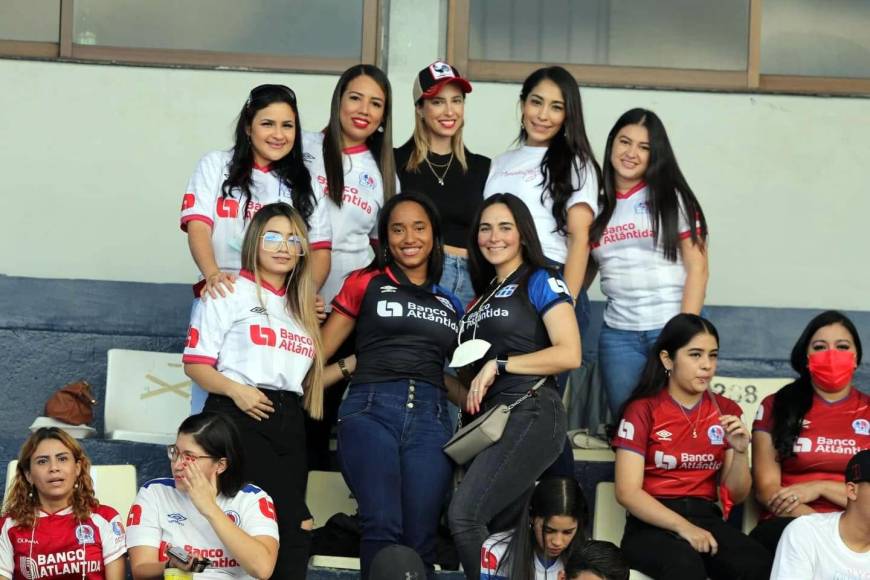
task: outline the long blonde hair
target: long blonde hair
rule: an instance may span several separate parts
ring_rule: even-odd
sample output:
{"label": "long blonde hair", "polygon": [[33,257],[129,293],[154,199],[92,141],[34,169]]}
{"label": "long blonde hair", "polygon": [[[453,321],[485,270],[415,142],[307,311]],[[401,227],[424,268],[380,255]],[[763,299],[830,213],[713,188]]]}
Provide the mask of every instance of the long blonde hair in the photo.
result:
{"label": "long blonde hair", "polygon": [[91,462],[78,442],[65,431],[56,427],[43,427],[34,432],[23,444],[19,453],[15,476],[4,503],[3,515],[12,519],[19,525],[31,529],[35,522],[40,502],[38,490],[28,482],[27,477],[31,469],[31,460],[39,444],[48,439],[57,440],[69,450],[75,461],[80,467],[80,472],[77,478],[69,500],[75,517],[80,521],[88,519],[99,504],[96,498],[92,479],[90,475]]}
{"label": "long blonde hair", "polygon": [[258,294],[261,304],[265,305],[260,293],[261,283],[258,260],[258,248],[267,222],[274,217],[286,217],[290,222],[293,229],[301,240],[303,255],[297,257],[297,263],[287,276],[284,285],[286,289],[286,310],[311,338],[314,346],[313,362],[304,382],[304,407],[312,418],[321,419],[323,412],[323,348],[319,322],[316,315],[315,303],[316,289],[313,279],[307,231],[304,221],[298,212],[288,204],[279,202],[263,206],[252,219],[245,236],[242,249],[242,267],[254,274]]}
{"label": "long blonde hair", "polygon": [[[415,107],[415,124],[412,137],[414,144],[414,148],[407,161],[405,169],[410,172],[416,172],[427,157],[430,150],[430,131],[420,113],[424,104],[425,99],[422,99]],[[463,172],[467,172],[468,167],[465,155],[465,148],[463,139],[464,117],[463,114],[462,124],[451,138],[451,150],[455,158],[459,163],[462,168]]]}

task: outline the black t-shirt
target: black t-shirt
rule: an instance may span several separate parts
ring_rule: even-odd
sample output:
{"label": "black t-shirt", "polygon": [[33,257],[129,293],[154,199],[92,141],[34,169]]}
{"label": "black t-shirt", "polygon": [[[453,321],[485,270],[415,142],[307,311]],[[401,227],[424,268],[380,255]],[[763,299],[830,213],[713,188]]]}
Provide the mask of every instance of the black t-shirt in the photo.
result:
{"label": "black t-shirt", "polygon": [[[571,304],[572,300],[565,283],[559,275],[545,269],[539,269],[529,274],[527,280],[523,281],[529,269],[524,266],[508,278],[497,292],[479,307],[478,303],[495,289],[494,285],[469,306],[464,322],[461,342],[476,338],[488,341],[492,345],[486,355],[472,365],[475,375],[488,360],[500,355],[514,355],[532,353],[552,345],[542,317],[552,307],[563,302]],[[504,373],[497,376],[494,383],[487,392],[487,397],[502,392],[524,392],[541,377]],[[475,335],[475,322],[478,327]]]}
{"label": "black t-shirt", "polygon": [[[396,169],[403,192],[415,192],[423,194],[430,198],[436,206],[441,217],[445,244],[466,249],[469,238],[469,230],[475,215],[483,199],[483,192],[490,168],[490,159],[484,156],[474,154],[465,149],[465,154],[468,167],[467,173],[463,171],[460,163],[454,158],[444,177],[444,185],[440,185],[433,171],[424,160],[413,173],[406,170],[406,165],[414,147],[413,138],[395,151]],[[434,171],[442,175],[451,155],[437,155],[430,152],[429,159],[435,166]]]}
{"label": "black t-shirt", "polygon": [[410,282],[399,267],[387,267],[384,271],[364,269],[355,271],[350,274],[332,304],[339,312],[356,320],[356,348],[357,364],[352,383],[372,383],[406,379],[415,379],[443,387],[443,364],[455,347],[459,319],[462,314],[462,305],[456,297],[439,286],[417,286]]}

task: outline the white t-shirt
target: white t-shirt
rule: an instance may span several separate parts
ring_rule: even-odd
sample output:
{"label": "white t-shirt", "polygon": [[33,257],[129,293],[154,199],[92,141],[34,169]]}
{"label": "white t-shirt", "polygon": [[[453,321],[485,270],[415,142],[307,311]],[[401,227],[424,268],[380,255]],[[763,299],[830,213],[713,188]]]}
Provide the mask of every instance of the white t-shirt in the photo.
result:
{"label": "white t-shirt", "polygon": [[[615,209],[599,241],[593,243],[591,253],[598,265],[602,292],[607,298],[603,319],[609,327],[623,330],[642,331],[661,328],[674,316],[680,313],[686,275],[686,271],[679,251],[676,262],[671,262],[664,257],[661,244],[653,244],[652,223],[648,209],[649,188],[640,183],[637,187],[617,196]],[[681,206],[677,230],[681,240],[690,237],[690,225]]]}
{"label": "white t-shirt", "polygon": [[[178,491],[173,478],[162,478],[149,481],[140,489],[128,516],[127,527],[127,547],[146,546],[158,548],[161,561],[167,561],[166,550],[171,546],[181,547],[194,556],[211,560],[211,566],[202,573],[193,574],[198,579],[250,578],[221,541],[210,524],[198,511],[186,493]],[[221,510],[237,525],[251,536],[267,536],[279,539],[274,505],[269,495],[254,484],[246,484],[232,499],[218,494],[216,501]]]}
{"label": "white t-shirt", "polygon": [[[512,536],[512,532],[501,532],[492,535],[484,542],[481,552],[481,580],[506,580],[509,576],[511,564],[510,560],[505,558]],[[536,554],[534,559],[535,567],[535,580],[557,580],[560,572],[565,569],[560,557],[546,566]]]}
{"label": "white t-shirt", "polygon": [[845,545],[839,533],[839,521],[844,512],[831,512],[805,515],[797,518],[786,527],[779,541],[770,580],[870,580],[870,552],[860,553],[854,552]]}
{"label": "white t-shirt", "polygon": [[[531,212],[545,256],[561,264],[565,263],[567,256],[567,235],[556,232],[556,221],[552,213],[552,199],[548,191],[542,204],[541,200],[543,177],[540,167],[547,148],[524,146],[517,149],[511,150],[493,159],[483,195],[485,199],[497,193],[511,193],[523,200]],[[598,212],[598,177],[590,162],[579,171],[575,171],[572,180],[574,191],[566,205],[566,211],[576,204],[586,203],[595,216]]]}
{"label": "white t-shirt", "polygon": [[303,394],[302,384],[314,360],[314,342],[301,326],[286,312],[285,289],[275,289],[264,282],[258,297],[257,286],[250,271],[242,270],[232,293],[199,301],[194,307],[183,357],[183,363],[210,365],[233,380],[243,384],[277,390],[285,390]]}
{"label": "white t-shirt", "polygon": [[[236,273],[241,269],[241,249],[246,229],[251,219],[262,206],[277,202],[283,202],[292,205],[291,190],[273,173],[266,168],[255,166],[252,172],[251,199],[245,216],[245,197],[239,189],[232,190],[227,198],[222,197],[222,186],[229,173],[229,166],[232,156],[231,151],[212,151],[201,159],[186,188],[181,210],[181,228],[186,232],[189,221],[202,221],[212,228],[212,244],[216,262],[221,271]],[[330,248],[333,239],[328,211],[324,204],[317,203],[309,220],[309,243],[312,250]]]}
{"label": "white t-shirt", "polygon": [[328,209],[333,235],[331,265],[328,277],[320,291],[327,308],[331,308],[332,299],[338,294],[345,279],[349,273],[367,265],[372,260],[371,239],[377,239],[378,214],[384,203],[383,180],[374,157],[365,145],[345,149],[343,153],[344,183],[343,201],[341,207],[335,204],[328,195],[328,187],[322,150],[324,133],[303,132],[304,159],[312,178],[312,187],[318,199],[318,206],[322,205]]}

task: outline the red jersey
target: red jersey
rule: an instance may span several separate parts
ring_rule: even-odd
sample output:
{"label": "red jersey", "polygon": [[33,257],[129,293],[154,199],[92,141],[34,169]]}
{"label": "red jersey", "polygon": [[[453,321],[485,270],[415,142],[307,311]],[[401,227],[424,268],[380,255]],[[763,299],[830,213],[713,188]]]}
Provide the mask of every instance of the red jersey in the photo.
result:
{"label": "red jersey", "polygon": [[725,436],[725,431],[719,422],[720,415],[741,416],[742,411],[734,401],[719,395],[706,395],[691,409],[683,408],[664,388],[659,394],[634,401],[627,407],[613,442],[613,446],[642,454],[645,459],[643,489],[652,496],[660,498],[694,497],[713,501],[717,500],[718,474],[723,464],[726,450],[730,447]]}
{"label": "red jersey", "polygon": [[41,578],[76,580],[102,580],[105,576],[105,565],[124,555],[126,551],[124,528],[117,512],[109,506],[101,505],[95,509],[86,521],[78,521],[70,507],[53,514],[40,512],[33,528],[24,528],[8,517],[2,519],[0,530],[0,575],[15,580],[31,580]]}
{"label": "red jersey", "polygon": [[[802,428],[794,445],[795,455],[781,462],[781,486],[786,487],[799,483],[822,480],[844,482],[844,470],[849,459],[859,451],[870,448],[870,398],[853,387],[850,394],[842,400],[831,403],[814,393],[812,406],[804,417]],[[753,431],[773,432],[773,408],[775,393],[766,397],[758,409],[753,426]],[[841,507],[822,497],[807,505],[818,512],[842,511]]]}

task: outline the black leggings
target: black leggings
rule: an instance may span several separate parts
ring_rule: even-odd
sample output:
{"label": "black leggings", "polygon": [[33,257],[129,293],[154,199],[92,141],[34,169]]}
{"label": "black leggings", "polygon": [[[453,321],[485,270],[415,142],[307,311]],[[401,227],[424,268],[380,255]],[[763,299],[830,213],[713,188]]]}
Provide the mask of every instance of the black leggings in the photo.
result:
{"label": "black leggings", "polygon": [[290,392],[260,389],[272,402],[276,410],[265,420],[257,421],[240,410],[230,398],[212,394],[208,396],[203,410],[219,412],[228,416],[240,431],[245,462],[244,479],[260,487],[270,495],[275,505],[280,535],[278,557],[272,578],[282,580],[302,580],[306,576],[312,532],[300,529],[301,522],[311,517],[305,503],[307,475],[304,412],[299,395]]}
{"label": "black leggings", "polygon": [[786,526],[796,518],[790,517],[772,517],[772,518],[760,521],[754,529],[750,532],[749,536],[767,548],[772,555],[775,554],[779,540]]}
{"label": "black leggings", "polygon": [[709,577],[715,580],[768,580],[773,559],[764,547],[724,521],[719,507],[709,501],[697,498],[672,499],[659,499],[665,506],[684,517],[693,524],[712,533],[719,545],[715,557],[695,551],[688,542],[674,533],[646,523],[629,515],[626,522],[622,548],[630,567],[656,579],[704,580]]}

